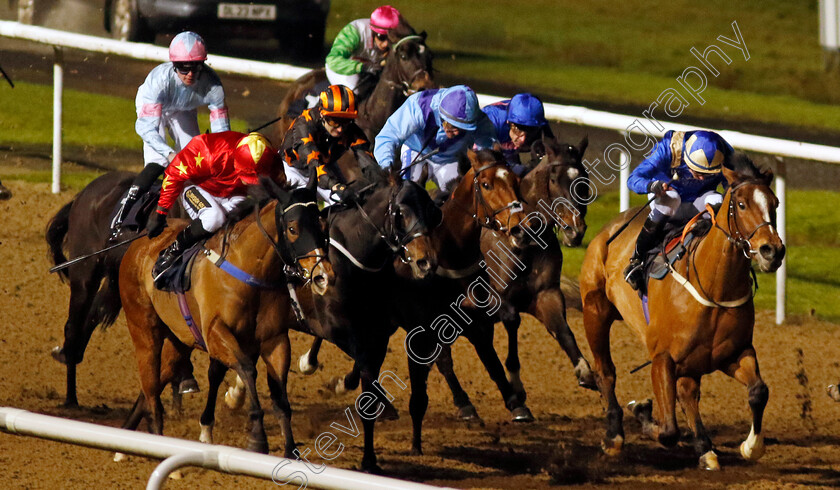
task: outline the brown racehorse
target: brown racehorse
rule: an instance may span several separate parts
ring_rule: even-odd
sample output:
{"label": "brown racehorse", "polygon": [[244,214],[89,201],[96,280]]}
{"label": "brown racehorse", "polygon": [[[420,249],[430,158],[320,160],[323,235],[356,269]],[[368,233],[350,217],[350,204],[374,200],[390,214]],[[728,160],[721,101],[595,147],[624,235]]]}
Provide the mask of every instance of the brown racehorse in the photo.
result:
{"label": "brown racehorse", "polygon": [[[432,53],[425,43],[426,33],[416,34],[410,28],[401,35],[395,36],[380,77],[370,94],[357,103],[358,115],[356,122],[372,142],[384,125],[387,119],[411,94],[435,87],[432,64]],[[285,95],[278,109],[278,116],[282,116],[271,139],[276,142],[282,142],[286,131],[292,123],[296,114],[289,114],[292,104],[299,101],[318,85],[326,82],[326,73],[324,67],[312,71],[302,76],[294,82]]]}
{"label": "brown racehorse", "polygon": [[[563,241],[568,246],[580,245],[586,229],[585,217],[590,188],[577,179],[588,179],[582,158],[589,141],[585,137],[576,147],[551,140],[541,141],[535,150],[544,155],[536,167],[523,178],[520,184],[529,226],[524,227],[532,240],[517,247],[511,245],[508,237],[494,229],[484,228],[481,234],[481,252],[493,279],[490,283],[503,301],[498,315],[508,332],[508,353],[505,364],[511,383],[524,400],[525,391],[521,381],[517,336],[520,323],[519,313],[530,313],[541,322],[571,360],[579,385],[592,389],[597,389],[589,364],[583,356],[566,321],[566,299],[561,288],[562,253],[554,231],[555,226],[562,231]],[[447,381],[460,417],[470,419],[477,416],[475,408],[455,375],[449,350],[445,348],[436,365]]]}
{"label": "brown racehorse", "polygon": [[[207,260],[197,259],[192,270],[192,288],[186,295],[193,321],[200,331],[210,356],[237,372],[246,385],[250,401],[250,433],[248,449],[266,453],[268,446],[263,424],[263,414],[256,391],[256,359],[261,356],[267,367],[272,400],[278,412],[285,437],[285,457],[292,457],[295,446],[291,428],[291,412],[286,391],[286,384],[290,362],[290,346],[288,334],[290,304],[285,270],[290,267],[311,283],[311,289],[317,296],[326,293],[334,279],[331,266],[325,257],[326,236],[315,201],[313,177],[310,187],[287,193],[276,187],[272,190],[279,199],[261,210],[258,220],[249,217],[236,224],[227,240],[227,261],[264,283],[276,285],[280,289],[263,289],[242,282]],[[141,239],[132,244],[123,259],[120,269],[120,293],[140,372],[142,394],[123,427],[135,429],[147,406],[151,416],[150,431],[161,435],[163,428],[163,413],[160,398],[161,389],[173,375],[174,366],[200,344],[187,325],[179,307],[176,295],[154,289],[151,269],[160,251],[170,243],[178,229],[172,225],[173,229],[152,240]],[[207,242],[208,250],[222,251],[225,238],[219,233]]]}
{"label": "brown racehorse", "polygon": [[700,380],[703,375],[719,370],[744,384],[748,390],[753,419],[750,434],[740,449],[744,459],[757,460],[764,452],[762,416],[770,392],[761,378],[752,341],[755,316],[750,273],[751,259],[755,259],[763,272],[773,272],[779,267],[785,254],[785,248],[775,228],[777,200],[770,187],[772,172],[758,170],[744,154],[733,155],[730,167],[724,166],[723,174],[729,185],[720,210],[715,213],[713,229],[675,265],[674,269],[689,281],[685,286],[672,273],[660,281],[651,280],[647,286],[650,323],[646,322],[641,300],[624,280],[623,271],[633,250],[636,236],[645,218],[643,212],[608,246],[607,240],[632,215],[633,210],[626,211],[607,225],[590,243],[583,262],[580,278],[585,330],[592,352],[599,387],[607,409],[607,432],[602,446],[608,455],[621,453],[624,437],[621,409],[615,395],[616,370],[610,355],[610,329],[613,322],[623,318],[637,333],[646,347],[652,364],[651,373],[655,402],[631,403],[631,409],[642,424],[644,432],[666,446],[675,446],[680,436],[675,415],[675,401],[679,400],[693,434],[702,468],[719,469],[717,459],[699,414]]}

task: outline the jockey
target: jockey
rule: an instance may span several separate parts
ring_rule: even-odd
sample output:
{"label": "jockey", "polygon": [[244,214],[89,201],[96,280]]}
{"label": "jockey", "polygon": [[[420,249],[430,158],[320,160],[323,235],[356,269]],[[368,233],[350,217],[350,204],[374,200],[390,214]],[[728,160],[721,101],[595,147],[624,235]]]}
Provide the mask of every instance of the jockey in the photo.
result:
{"label": "jockey", "polygon": [[247,186],[258,184],[258,175],[268,175],[274,180],[282,183],[282,167],[276,159],[276,152],[261,133],[225,132],[200,135],[192,139],[177,155],[166,169],[158,205],[147,224],[148,236],[153,238],[159,235],[166,226],[166,215],[176,199],[180,196],[183,205],[192,220],[191,224],[178,234],[175,242],[161,252],[152,272],[155,278],[171,266],[184,251],[199,241],[210,236],[224,224],[229,214],[246,199]]}
{"label": "jockey", "polygon": [[339,201],[339,195],[347,182],[333,163],[348,149],[358,149],[369,151],[370,144],[365,134],[354,122],[357,116],[355,95],[348,87],[340,85],[331,85],[320,94],[318,106],[305,111],[297,117],[285,135],[280,152],[287,164],[285,170],[287,182],[293,187],[302,187],[308,184],[311,167],[316,169],[318,180],[317,194],[329,206]]}
{"label": "jockey", "polygon": [[[432,179],[443,193],[451,192],[449,186],[458,176],[458,156],[474,146],[478,149],[490,149],[496,142],[495,131],[490,120],[479,108],[476,94],[468,86],[458,85],[449,88],[428,90],[412,95],[389,117],[380,133],[375,138],[374,156],[381,167],[388,169],[398,154],[405,169],[414,162],[418,154],[425,155],[435,151],[426,161]],[[417,164],[410,168],[410,180],[419,181],[424,165]]]}
{"label": "jockey", "polygon": [[384,65],[385,58],[388,54],[391,42],[396,40],[391,38],[391,31],[400,24],[400,12],[390,5],[383,5],[374,10],[369,19],[365,18],[354,20],[343,28],[337,36],[326,59],[326,74],[331,85],[345,85],[355,92],[365,74],[378,79]]}
{"label": "jockey", "polygon": [[709,131],[696,131],[680,132],[668,131],[643,162],[633,170],[628,180],[628,188],[638,194],[647,194],[652,199],[651,210],[638,237],[630,263],[625,270],[625,280],[637,291],[644,281],[642,268],[645,256],[662,238],[660,234],[668,220],[686,220],[705,209],[706,204],[716,207],[722,203],[722,195],[716,191],[719,184],[725,184],[721,171],[723,165],[727,164],[733,152],[732,148],[719,134]]}
{"label": "jockey", "polygon": [[511,99],[501,101],[485,106],[482,110],[492,122],[496,132],[496,137],[501,145],[503,153],[511,169],[519,176],[523,176],[529,169],[520,162],[519,152],[528,151],[533,142],[542,137],[554,139],[554,136],[549,125],[544,116],[544,110],[543,103],[535,96],[529,93],[521,93],[516,95]]}
{"label": "jockey", "polygon": [[[206,45],[200,35],[192,32],[182,32],[172,39],[169,49],[170,62],[160,64],[152,70],[138,90],[135,102],[137,114],[136,131],[143,141],[145,167],[135,179],[112,224],[111,231],[111,240],[116,239],[122,224],[133,204],[148,191],[180,149],[200,132],[197,117],[197,107],[208,106],[210,111],[210,126],[213,133],[231,130],[230,126],[223,88],[220,80],[215,71],[203,64],[207,57]],[[175,144],[175,148],[168,145],[166,139],[167,129]]]}

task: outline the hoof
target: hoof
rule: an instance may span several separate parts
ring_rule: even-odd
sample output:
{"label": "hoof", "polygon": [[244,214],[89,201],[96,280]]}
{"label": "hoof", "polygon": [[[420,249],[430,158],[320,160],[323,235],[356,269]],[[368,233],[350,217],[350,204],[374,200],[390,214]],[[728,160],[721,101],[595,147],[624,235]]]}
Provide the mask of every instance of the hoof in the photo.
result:
{"label": "hoof", "polygon": [[67,364],[66,357],[63,348],[60,346],[55,346],[51,351],[51,356],[57,361],[63,364]]}
{"label": "hoof", "polygon": [[713,471],[720,471],[720,467],[717,456],[714,451],[710,450],[701,456],[699,460],[699,468],[704,470]]}
{"label": "hoof", "polygon": [[535,419],[529,409],[524,405],[520,406],[511,410],[512,421],[514,422],[529,423],[534,421]]}
{"label": "hoof", "polygon": [[412,447],[410,453],[413,456],[422,456],[423,454],[423,452],[421,448],[417,447]]}
{"label": "hoof", "polygon": [[309,364],[309,351],[308,351],[299,358],[299,369],[302,374],[306,375],[310,375],[316,372],[319,366],[317,362],[314,364]]}
{"label": "hoof", "polygon": [[190,379],[185,379],[180,382],[179,386],[179,390],[178,390],[180,394],[185,394],[201,392],[197,382],[194,378],[188,378]]}
{"label": "hoof", "polygon": [[267,440],[257,441],[258,440],[249,439],[247,450],[250,451],[263,454],[269,454],[269,449]]}
{"label": "hoof", "polygon": [[374,463],[370,464],[370,463],[367,464],[363,462],[361,468],[363,472],[376,475],[380,475],[383,474],[383,470],[378,464]]}
{"label": "hoof", "polygon": [[212,436],[213,429],[213,425],[200,425],[201,430],[199,440],[200,442],[209,444],[213,444],[213,434]]}
{"label": "hoof", "polygon": [[79,408],[78,400],[74,397],[75,398],[69,398],[59,405],[62,408],[70,409],[74,409]]}
{"label": "hoof", "polygon": [[827,386],[827,392],[828,396],[836,402],[840,402],[840,387],[837,386],[839,385],[832,384]]}
{"label": "hoof", "polygon": [[343,395],[349,391],[345,388],[344,377],[335,377],[331,379],[330,384],[332,387],[332,391],[337,395]]}
{"label": "hoof", "polygon": [[12,193],[9,189],[4,186],[0,185],[0,200],[7,200],[11,198],[12,197]]}
{"label": "hoof", "polygon": [[128,456],[124,453],[118,452],[114,454],[113,461],[118,463],[124,461],[128,460]]}
{"label": "hoof", "polygon": [[629,402],[626,407],[636,419],[643,423],[652,420],[652,399],[648,399],[640,402],[634,400]]}
{"label": "hoof", "polygon": [[236,387],[230,387],[225,393],[224,398],[224,402],[230,409],[234,410],[238,409],[242,407],[244,403],[244,393],[240,391],[238,396]]}
{"label": "hoof", "polygon": [[604,439],[602,442],[602,449],[604,454],[610,457],[616,457],[622,454],[624,438],[619,435],[612,439]]}
{"label": "hoof", "polygon": [[384,406],[383,412],[377,417],[377,421],[386,421],[399,420],[400,416],[396,408],[390,403],[386,403]]}
{"label": "hoof", "polygon": [[183,478],[183,473],[179,470],[175,470],[168,475],[168,478],[174,480],[179,480]]}
{"label": "hoof", "polygon": [[480,419],[475,408],[471,403],[469,405],[459,408],[458,412],[458,416],[461,420],[470,421]]}
{"label": "hoof", "polygon": [[592,371],[588,363],[585,359],[581,358],[575,368],[575,375],[578,381],[579,386],[589,390],[598,391],[597,381],[595,375]]}
{"label": "hoof", "polygon": [[740,453],[745,460],[752,461],[757,461],[765,454],[765,447],[762,434],[756,435],[751,427],[751,431],[748,437],[740,446]]}

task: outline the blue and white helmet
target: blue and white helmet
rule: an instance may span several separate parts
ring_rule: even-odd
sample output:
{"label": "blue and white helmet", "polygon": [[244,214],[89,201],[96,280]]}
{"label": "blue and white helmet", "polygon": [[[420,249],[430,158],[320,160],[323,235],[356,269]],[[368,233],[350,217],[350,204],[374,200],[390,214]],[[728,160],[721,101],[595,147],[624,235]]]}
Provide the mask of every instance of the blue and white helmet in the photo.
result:
{"label": "blue and white helmet", "polygon": [[534,127],[540,127],[546,125],[543,103],[535,96],[529,93],[520,93],[513,97],[508,105],[507,122],[523,126]]}
{"label": "blue and white helmet", "polygon": [[473,90],[467,86],[463,85],[458,85],[445,89],[442,95],[439,110],[442,119],[447,122],[460,129],[467,131],[474,131],[477,127],[476,121],[480,111],[477,97]]}
{"label": "blue and white helmet", "polygon": [[711,174],[720,172],[725,159],[726,153],[728,153],[729,146],[721,136],[716,133],[709,131],[695,131],[684,144],[683,160],[690,169],[698,173]]}

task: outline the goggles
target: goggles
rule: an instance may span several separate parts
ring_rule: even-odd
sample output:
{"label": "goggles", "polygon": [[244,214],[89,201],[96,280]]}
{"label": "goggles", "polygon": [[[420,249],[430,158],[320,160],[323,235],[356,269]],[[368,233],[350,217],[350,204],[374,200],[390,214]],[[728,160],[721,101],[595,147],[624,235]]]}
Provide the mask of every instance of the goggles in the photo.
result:
{"label": "goggles", "polygon": [[186,63],[178,62],[173,64],[175,71],[180,74],[185,75],[191,73],[198,73],[201,69],[203,67],[203,63],[200,62],[196,63]]}

